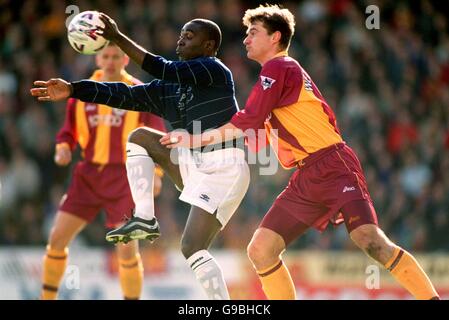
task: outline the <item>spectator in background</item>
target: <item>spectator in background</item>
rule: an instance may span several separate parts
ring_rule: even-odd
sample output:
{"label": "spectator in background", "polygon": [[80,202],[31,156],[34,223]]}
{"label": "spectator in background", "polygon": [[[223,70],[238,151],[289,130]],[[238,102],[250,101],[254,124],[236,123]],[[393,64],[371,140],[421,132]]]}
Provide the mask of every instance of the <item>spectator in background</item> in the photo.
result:
{"label": "spectator in background", "polygon": [[0,157],[0,217],[11,207],[13,206],[19,197],[18,192],[18,187],[16,182],[14,178],[14,174],[5,158]]}
{"label": "spectator in background", "polygon": [[431,179],[431,172],[430,168],[423,163],[418,161],[417,156],[413,151],[410,151],[405,154],[404,159],[404,163],[402,168],[399,174],[400,176],[401,186],[408,196],[409,195],[415,198],[419,196],[423,191],[423,190],[429,183]]}
{"label": "spectator in background", "polygon": [[409,113],[403,109],[400,109],[396,114],[393,121],[390,125],[387,138],[388,144],[388,149],[394,156],[406,150],[408,147],[413,145],[417,142],[418,136],[416,125],[412,122],[411,117]]}

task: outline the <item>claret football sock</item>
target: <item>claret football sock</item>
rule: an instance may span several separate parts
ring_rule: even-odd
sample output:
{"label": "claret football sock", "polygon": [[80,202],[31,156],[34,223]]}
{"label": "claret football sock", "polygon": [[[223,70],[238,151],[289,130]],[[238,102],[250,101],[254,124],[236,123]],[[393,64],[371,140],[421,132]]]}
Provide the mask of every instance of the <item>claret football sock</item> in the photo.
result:
{"label": "claret football sock", "polygon": [[142,289],[143,279],[143,266],[140,254],[138,252],[135,257],[126,260],[124,259],[119,259],[119,272],[120,282],[125,301],[126,300],[136,300],[140,298]]}
{"label": "claret football sock", "polygon": [[431,282],[426,274],[419,264],[411,254],[399,247],[396,247],[392,257],[390,259],[385,265],[385,266],[390,272],[393,277],[407,290],[417,299],[422,300],[438,299],[438,295]]}
{"label": "claret football sock", "polygon": [[263,291],[269,300],[296,300],[296,292],[294,284],[289,272],[281,259],[273,265],[268,268],[261,270],[257,270],[258,275],[262,284]]}
{"label": "claret football sock", "polygon": [[41,296],[41,300],[53,300],[57,298],[58,290],[60,283],[65,271],[67,265],[68,247],[63,250],[56,250],[47,245],[46,253],[43,259],[42,287]]}
{"label": "claret football sock", "polygon": [[128,180],[135,205],[135,211],[134,216],[147,220],[152,220],[154,217],[154,196],[153,192],[154,184],[155,164],[144,147],[134,143],[128,142],[126,146],[127,154],[126,167]]}

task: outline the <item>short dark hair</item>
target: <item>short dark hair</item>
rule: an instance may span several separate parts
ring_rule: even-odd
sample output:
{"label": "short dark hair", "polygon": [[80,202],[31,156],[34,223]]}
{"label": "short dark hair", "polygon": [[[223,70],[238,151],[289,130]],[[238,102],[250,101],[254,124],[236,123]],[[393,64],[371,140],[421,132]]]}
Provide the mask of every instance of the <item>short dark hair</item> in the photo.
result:
{"label": "short dark hair", "polygon": [[248,9],[245,13],[243,19],[243,23],[247,28],[256,21],[261,21],[268,32],[268,34],[278,31],[281,33],[280,45],[282,49],[288,49],[294,32],[295,23],[295,19],[292,13],[287,9],[281,7],[277,5],[267,5],[261,5],[254,9]]}
{"label": "short dark hair", "polygon": [[210,20],[197,18],[198,19],[191,20],[190,22],[199,24],[201,27],[205,32],[208,37],[208,40],[214,40],[215,42],[215,52],[217,52],[221,44],[222,38],[222,34],[219,26],[214,22]]}

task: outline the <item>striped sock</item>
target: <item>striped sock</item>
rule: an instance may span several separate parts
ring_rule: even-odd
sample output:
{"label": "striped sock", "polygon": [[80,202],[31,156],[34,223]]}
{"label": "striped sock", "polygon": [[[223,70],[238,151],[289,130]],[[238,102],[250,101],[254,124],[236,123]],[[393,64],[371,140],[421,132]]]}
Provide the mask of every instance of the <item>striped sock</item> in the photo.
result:
{"label": "striped sock", "polygon": [[407,290],[417,299],[422,300],[438,299],[439,297],[430,280],[424,271],[416,260],[411,254],[399,247],[396,247],[393,255],[385,265],[385,267],[389,270],[391,275]]}
{"label": "striped sock", "polygon": [[137,300],[140,298],[142,289],[143,281],[143,266],[140,254],[138,252],[133,258],[125,260],[123,259],[119,259],[119,274],[120,282],[125,301],[126,300]]}
{"label": "striped sock", "polygon": [[41,300],[53,300],[57,298],[58,290],[60,283],[65,271],[67,263],[68,249],[60,250],[52,249],[48,244],[47,248],[46,253],[43,259],[42,287],[41,296]]}
{"label": "striped sock", "polygon": [[296,292],[294,284],[288,270],[284,264],[282,260],[273,265],[266,269],[260,270],[256,270],[262,284],[262,288],[265,294],[269,300],[296,300]]}

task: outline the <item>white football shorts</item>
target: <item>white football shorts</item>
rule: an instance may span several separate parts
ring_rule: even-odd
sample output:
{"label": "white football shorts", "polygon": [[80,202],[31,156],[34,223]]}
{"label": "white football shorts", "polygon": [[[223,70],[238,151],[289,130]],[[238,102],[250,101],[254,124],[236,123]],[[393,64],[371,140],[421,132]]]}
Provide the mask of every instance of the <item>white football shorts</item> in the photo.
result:
{"label": "white football shorts", "polygon": [[179,156],[179,166],[181,174],[183,180],[184,188],[179,198],[180,200],[195,206],[199,207],[212,214],[217,213],[217,218],[221,224],[223,229],[234,213],[240,204],[247,191],[250,180],[250,173],[248,165],[245,159],[245,154],[243,150],[236,148],[228,148],[207,152],[193,152],[186,148],[178,148]]}

